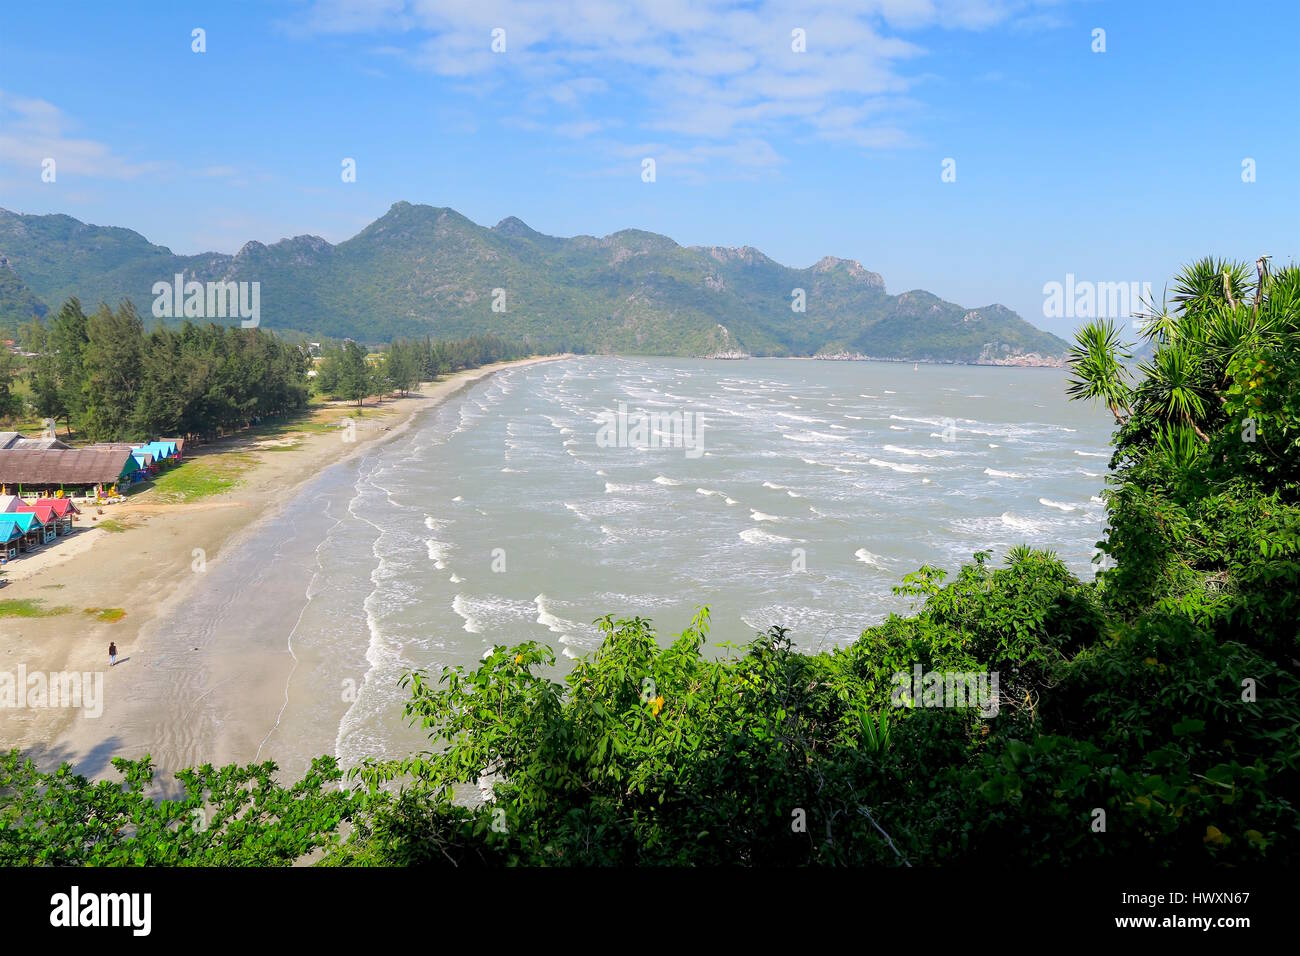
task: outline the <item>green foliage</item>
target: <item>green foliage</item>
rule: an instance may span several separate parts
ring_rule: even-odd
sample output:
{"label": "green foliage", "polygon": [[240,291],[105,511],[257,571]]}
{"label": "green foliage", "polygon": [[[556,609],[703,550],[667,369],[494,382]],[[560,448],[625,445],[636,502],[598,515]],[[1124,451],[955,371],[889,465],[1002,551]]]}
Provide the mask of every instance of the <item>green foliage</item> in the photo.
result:
{"label": "green foliage", "polygon": [[431,381],[443,375],[496,362],[520,359],[537,353],[528,346],[492,336],[475,336],[456,341],[435,341],[427,337],[420,340],[394,340],[376,362],[369,361],[360,346],[349,340],[338,346],[326,346],[315,383],[318,394],[334,399],[363,402],[365,396],[386,394],[390,389],[406,393],[420,381]]}
{"label": "green foliage", "polygon": [[1104,402],[1118,421],[1125,416],[1132,399],[1131,392],[1127,382],[1128,374],[1124,362],[1132,355],[1119,339],[1120,334],[1113,321],[1108,319],[1091,322],[1078,330],[1076,343],[1069,352],[1067,359],[1071,372],[1067,393],[1071,398]]}
{"label": "green foliage", "polygon": [[360,406],[367,395],[372,394],[373,381],[366,360],[366,351],[354,341],[348,340],[338,349],[327,352],[322,363],[319,387],[333,397],[347,401],[355,401]]}
{"label": "green foliage", "polygon": [[15,391],[16,365],[13,354],[7,347],[0,345],[0,420],[17,417],[22,411],[21,401]]}
{"label": "green foliage", "polygon": [[342,777],[333,758],[317,758],[305,776],[288,788],[274,782],[274,763],[214,769],[210,764],[176,774],[183,793],[176,799],[156,799],[151,759],[112,761],[122,780],[93,783],[64,766],[53,772],[43,772],[15,749],[0,758],[0,866],[278,866],[291,864],[336,842],[339,825],[355,810],[351,796],[333,785]]}
{"label": "green foliage", "polygon": [[29,329],[28,339],[40,349],[27,374],[38,415],[62,421],[90,441],[135,441],[164,436],[208,438],[258,422],[262,418],[302,409],[307,403],[306,371],[310,362],[302,350],[260,330],[184,324],[177,330],[159,328],[147,334],[133,305],[127,300],[115,311],[104,304],[87,319],[77,299],[69,299],[48,326]]}
{"label": "green foliage", "polygon": [[[1294,267],[1269,276],[1262,261],[1253,295],[1244,267],[1205,259],[1174,281],[1174,309],[1152,317],[1147,330],[1157,349],[1129,385],[1114,328],[1085,329],[1074,357],[1074,397],[1108,402],[1117,419],[1103,553],[1109,565],[1090,582],[1078,581],[1054,554],[1020,546],[996,566],[986,550],[953,574],[929,565],[905,576],[894,592],[917,602],[910,615],[893,615],[834,653],[800,654],[779,626],[726,657],[707,646],[708,612],[668,643],[643,618],[601,619],[602,645],[558,682],[553,652],[535,643],[495,647],[477,666],[408,674],[406,717],[430,737],[430,750],[399,761],[367,761],[355,768],[348,840],[323,842],[335,816],[312,817],[326,865],[1068,865],[1102,861],[1140,866],[1244,866],[1300,860],[1300,682],[1293,671],[1300,643],[1300,278]],[[78,846],[103,828],[86,800],[51,802],[24,784],[6,805],[0,780],[0,811],[70,829]],[[917,672],[998,676],[995,707],[936,706],[904,690]],[[162,828],[139,859],[203,859],[203,849]],[[47,862],[32,835],[24,858]]]}

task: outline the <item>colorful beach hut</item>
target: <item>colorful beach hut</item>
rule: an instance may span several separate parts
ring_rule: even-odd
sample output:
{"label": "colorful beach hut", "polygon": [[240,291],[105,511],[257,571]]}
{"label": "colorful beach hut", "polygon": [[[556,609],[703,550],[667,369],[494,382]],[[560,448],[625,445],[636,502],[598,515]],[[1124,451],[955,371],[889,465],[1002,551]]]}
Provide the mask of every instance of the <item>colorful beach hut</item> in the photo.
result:
{"label": "colorful beach hut", "polygon": [[24,503],[22,499],[14,495],[4,494],[0,494],[0,514],[8,513],[16,511],[24,510]]}
{"label": "colorful beach hut", "polygon": [[47,504],[35,503],[30,506],[30,511],[36,515],[43,527],[42,544],[52,543],[59,534],[59,521],[52,507]]}
{"label": "colorful beach hut", "polygon": [[[66,498],[42,498],[29,503],[24,503],[24,510],[35,510],[40,516],[42,508],[48,508],[53,518],[57,533],[61,535],[66,535],[72,531],[75,517],[81,513],[72,501]],[[45,516],[41,515],[44,521]]]}
{"label": "colorful beach hut", "polygon": [[[38,547],[46,541],[46,528],[35,512],[14,512],[0,516],[0,526],[7,525],[12,525],[17,527],[21,533],[21,538],[19,542],[19,552],[26,552]],[[0,529],[0,537],[5,537],[4,532]]]}
{"label": "colorful beach hut", "polygon": [[22,531],[15,522],[7,522],[0,515],[0,556],[5,560],[12,560],[18,556],[22,540],[24,536]]}
{"label": "colorful beach hut", "polygon": [[170,463],[177,458],[177,449],[175,443],[164,440],[157,440],[138,446],[132,446],[133,453],[139,453],[151,456],[156,465],[161,466],[165,463]]}

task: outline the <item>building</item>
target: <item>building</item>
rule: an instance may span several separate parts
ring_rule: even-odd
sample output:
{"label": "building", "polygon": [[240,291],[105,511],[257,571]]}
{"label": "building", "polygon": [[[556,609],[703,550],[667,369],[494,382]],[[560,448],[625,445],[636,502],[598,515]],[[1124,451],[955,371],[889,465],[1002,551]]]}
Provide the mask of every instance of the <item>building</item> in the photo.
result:
{"label": "building", "polygon": [[22,540],[24,536],[22,532],[15,522],[6,522],[0,515],[0,560],[7,561],[18,557]]}
{"label": "building", "polygon": [[53,519],[57,534],[66,535],[72,531],[76,516],[80,514],[79,510],[68,498],[43,498],[28,502],[23,502],[23,510],[33,510],[46,521],[46,516],[42,513],[42,509],[48,509]]}
{"label": "building", "polygon": [[68,449],[69,446],[56,438],[50,437],[33,438],[24,436],[17,432],[0,432],[0,450],[33,450]]}
{"label": "building", "polygon": [[25,552],[33,550],[48,540],[46,526],[34,512],[14,512],[0,516],[0,538],[9,537],[4,530],[6,525],[16,526],[22,534],[18,542],[20,552]]}
{"label": "building", "polygon": [[133,451],[147,454],[152,456],[156,464],[171,463],[179,458],[176,443],[168,440],[157,440],[141,446],[134,446]]}
{"label": "building", "polygon": [[62,497],[76,496],[102,498],[126,489],[136,478],[140,469],[127,445],[123,448],[95,447],[79,449],[19,450],[0,450],[0,494],[35,495]]}

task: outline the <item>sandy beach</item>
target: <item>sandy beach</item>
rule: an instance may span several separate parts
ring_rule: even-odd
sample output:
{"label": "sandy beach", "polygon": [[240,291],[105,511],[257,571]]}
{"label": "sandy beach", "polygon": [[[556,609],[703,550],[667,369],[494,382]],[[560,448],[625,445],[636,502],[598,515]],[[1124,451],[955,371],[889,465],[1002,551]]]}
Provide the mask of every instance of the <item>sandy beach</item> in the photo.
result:
{"label": "sandy beach", "polygon": [[[69,761],[80,772],[99,777],[114,775],[108,760],[115,756],[140,757],[148,750],[162,769],[171,770],[196,762],[244,762],[254,760],[273,730],[316,718],[295,713],[288,705],[288,681],[295,667],[304,665],[285,645],[285,634],[267,633],[251,646],[219,649],[203,646],[185,627],[152,634],[149,626],[167,612],[183,616],[187,600],[230,551],[293,505],[295,490],[333,465],[343,462],[403,433],[416,416],[500,369],[557,360],[548,356],[472,369],[422,386],[418,393],[363,407],[334,404],[318,408],[297,427],[237,436],[194,449],[190,463],[212,456],[239,456],[242,470],[234,488],[189,502],[165,502],[154,490],[143,490],[121,504],[84,508],[74,535],[6,565],[0,600],[31,600],[46,616],[0,616],[0,673],[86,673],[102,676],[103,694],[95,717],[87,707],[0,707],[0,746],[22,748],[46,767]],[[184,661],[185,677],[195,681],[196,694],[164,694],[176,676],[163,661]],[[219,718],[197,720],[193,708],[224,694]],[[229,594],[224,600],[277,600],[275,595]],[[158,744],[158,727],[177,729],[176,739]],[[118,665],[110,670],[106,653],[111,641],[118,647]],[[340,427],[350,417],[356,430]]]}

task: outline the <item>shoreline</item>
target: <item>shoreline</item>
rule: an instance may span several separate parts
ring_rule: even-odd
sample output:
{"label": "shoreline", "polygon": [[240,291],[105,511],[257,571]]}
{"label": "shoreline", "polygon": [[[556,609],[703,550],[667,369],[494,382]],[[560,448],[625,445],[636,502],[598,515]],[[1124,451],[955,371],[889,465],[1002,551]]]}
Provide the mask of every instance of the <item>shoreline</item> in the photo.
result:
{"label": "shoreline", "polygon": [[[407,433],[421,415],[502,370],[563,360],[571,356],[542,356],[462,371],[437,382],[422,384],[418,392],[358,410],[351,405],[329,404],[270,438],[241,434],[203,448],[186,465],[213,456],[237,455],[247,465],[234,487],[193,502],[166,503],[150,488],[116,506],[84,508],[75,534],[7,566],[0,600],[37,600],[48,616],[2,618],[4,635],[0,642],[0,672],[88,674],[103,687],[97,718],[89,695],[83,707],[0,708],[0,746],[22,748],[47,770],[65,761],[90,777],[116,776],[109,761],[112,756],[144,756],[136,750],[146,742],[132,739],[130,713],[145,706],[132,695],[142,680],[158,679],[171,644],[190,643],[186,634],[149,635],[158,623],[182,615],[184,602],[195,598],[200,574],[220,570],[222,556],[233,554],[283,518],[308,482]],[[275,647],[253,649],[243,680],[254,689],[275,675],[253,670],[262,651],[284,654],[283,634],[269,634]],[[148,670],[129,684],[106,662],[108,642],[117,643],[119,665]],[[346,442],[336,424],[349,417],[355,420],[355,442]],[[148,714],[172,725],[184,726],[189,713]],[[244,754],[238,745],[223,763],[252,761],[256,748]],[[102,620],[90,612],[104,609],[126,612],[118,621]],[[274,712],[283,710],[284,683],[274,685]],[[241,723],[253,719],[258,706],[240,707]],[[221,727],[222,737],[247,738],[237,727]],[[113,520],[120,533],[99,526],[90,519]],[[226,742],[204,739],[222,751]]]}

